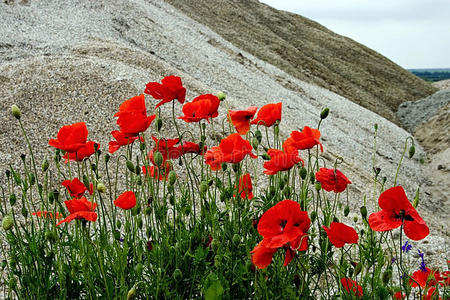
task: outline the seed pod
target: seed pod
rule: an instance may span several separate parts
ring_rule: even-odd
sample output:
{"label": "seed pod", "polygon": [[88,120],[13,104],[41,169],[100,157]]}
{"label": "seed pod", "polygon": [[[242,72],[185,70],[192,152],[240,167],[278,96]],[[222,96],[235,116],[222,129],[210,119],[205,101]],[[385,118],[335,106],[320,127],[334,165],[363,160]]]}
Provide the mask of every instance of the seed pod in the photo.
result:
{"label": "seed pod", "polygon": [[19,120],[21,117],[21,112],[18,106],[16,105],[12,105],[11,108],[11,113],[15,118]]}
{"label": "seed pod", "polygon": [[329,108],[325,108],[321,111],[320,116],[320,117],[322,120],[327,118],[327,117],[329,113]]}
{"label": "seed pod", "polygon": [[349,207],[347,204],[344,209],[344,216],[347,217],[350,211]]}
{"label": "seed pod", "polygon": [[104,159],[106,165],[109,161],[110,157],[110,155],[108,153],[106,155],[105,153]]}
{"label": "seed pod", "polygon": [[43,159],[45,160],[43,161],[41,167],[43,172],[46,172],[49,167],[49,163],[47,159]]}
{"label": "seed pod", "polygon": [[155,151],[157,152],[154,152],[153,156],[155,164],[157,167],[161,167],[163,165],[164,159],[162,155],[159,151]]}
{"label": "seed pod", "polygon": [[7,215],[3,218],[2,222],[2,226],[5,231],[7,231],[11,229],[14,225],[14,220],[11,215]]}

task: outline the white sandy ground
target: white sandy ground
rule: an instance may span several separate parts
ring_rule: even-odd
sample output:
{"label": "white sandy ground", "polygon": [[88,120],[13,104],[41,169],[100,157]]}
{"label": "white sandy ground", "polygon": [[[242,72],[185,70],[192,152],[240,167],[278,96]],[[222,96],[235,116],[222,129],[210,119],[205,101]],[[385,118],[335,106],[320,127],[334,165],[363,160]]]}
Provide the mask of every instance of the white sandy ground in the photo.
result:
{"label": "white sandy ground", "polygon": [[[316,127],[319,114],[323,107],[330,107],[330,116],[321,124],[322,138],[325,149],[323,156],[332,164],[337,157],[345,159],[340,168],[353,183],[350,188],[350,200],[354,210],[344,222],[351,223],[354,215],[358,214],[364,195],[370,197],[372,186],[372,156],[374,124],[379,126],[377,145],[376,166],[381,168],[381,176],[387,176],[387,186],[391,186],[405,140],[410,134],[391,122],[329,91],[300,81],[235,47],[207,28],[193,21],[163,1],[90,1],[77,1],[28,1],[24,4],[0,5],[0,168],[5,169],[8,164],[19,165],[18,156],[26,150],[17,122],[10,116],[10,105],[15,104],[22,108],[24,122],[40,161],[44,156],[51,157],[51,150],[47,143],[49,138],[53,138],[62,125],[85,121],[90,132],[89,138],[100,142],[105,151],[111,130],[116,129],[113,115],[122,101],[142,93],[147,81],[160,81],[164,76],[174,74],[182,77],[190,99],[200,94],[224,91],[229,95],[220,110],[221,117],[225,115],[227,108],[244,109],[251,105],[261,106],[267,103],[283,101],[283,117],[280,131],[287,136],[291,130],[297,130],[306,125]],[[430,175],[427,165],[421,165],[418,158],[424,154],[416,142],[416,156],[412,160],[404,159],[397,182],[405,187],[411,200],[416,189],[420,185],[420,204],[418,211],[431,228],[431,234],[424,240],[412,245],[425,251],[432,267],[442,267],[448,259],[448,193],[438,194],[432,192],[449,186],[449,181],[442,182]],[[165,126],[166,137],[174,137],[175,133]],[[169,117],[170,109],[167,105],[163,110],[163,115]],[[157,102],[148,98],[148,108]],[[4,183],[4,172],[0,172],[0,178]],[[369,204],[369,213],[375,210]]]}

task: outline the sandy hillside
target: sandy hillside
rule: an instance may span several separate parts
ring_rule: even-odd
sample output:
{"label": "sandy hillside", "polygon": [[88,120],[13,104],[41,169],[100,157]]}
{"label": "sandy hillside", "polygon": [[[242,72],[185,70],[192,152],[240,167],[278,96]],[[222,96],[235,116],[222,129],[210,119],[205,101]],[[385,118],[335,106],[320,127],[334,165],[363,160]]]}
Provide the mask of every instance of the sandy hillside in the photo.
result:
{"label": "sandy hillside", "polygon": [[[304,126],[316,126],[321,109],[329,106],[331,114],[321,127],[325,151],[322,155],[330,165],[340,156],[345,160],[340,168],[351,179],[350,200],[355,209],[361,206],[364,195],[371,195],[373,173],[371,163],[375,122],[379,127],[375,166],[381,168],[381,176],[387,176],[387,186],[392,185],[397,163],[401,156],[404,141],[410,134],[387,119],[335,93],[307,82],[231,43],[203,24],[197,22],[164,1],[131,0],[127,1],[46,1],[11,1],[0,3],[0,92],[1,103],[0,152],[0,168],[4,170],[10,164],[18,167],[20,154],[26,152],[18,124],[9,114],[10,105],[17,104],[22,110],[24,124],[37,151],[38,160],[53,156],[47,140],[54,137],[62,125],[85,121],[90,131],[89,138],[101,142],[101,149],[106,149],[111,130],[116,129],[113,115],[122,101],[142,93],[147,81],[159,81],[164,76],[174,74],[182,77],[190,99],[200,94],[225,91],[229,96],[220,109],[220,115],[224,116],[227,108],[244,109],[251,105],[261,106],[268,103],[283,101],[283,118],[280,131],[287,134]],[[398,181],[412,198],[417,187],[421,190],[421,214],[431,227],[433,234],[419,244],[438,264],[445,260],[445,243],[448,239],[446,221],[445,202],[432,194],[433,178],[429,178],[418,159],[424,152],[417,145],[415,159],[404,159]],[[165,137],[175,137],[169,123],[164,125]],[[169,117],[169,105],[161,111],[165,117]],[[147,106],[152,107],[156,102],[148,97]],[[428,94],[433,90],[424,88],[421,93]],[[208,139],[208,146],[218,143]],[[4,172],[0,172],[0,180],[4,181]],[[394,67],[389,74],[396,72]]]}

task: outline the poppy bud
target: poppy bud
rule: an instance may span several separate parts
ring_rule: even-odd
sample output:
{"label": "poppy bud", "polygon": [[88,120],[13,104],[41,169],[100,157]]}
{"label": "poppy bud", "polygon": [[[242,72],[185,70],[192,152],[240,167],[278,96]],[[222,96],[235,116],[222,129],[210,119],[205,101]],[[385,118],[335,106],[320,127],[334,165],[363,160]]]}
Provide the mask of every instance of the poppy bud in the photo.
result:
{"label": "poppy bud", "polygon": [[417,188],[415,196],[413,202],[413,204],[412,204],[414,208],[418,208],[417,207],[419,203],[419,188]]}
{"label": "poppy bud", "polygon": [[99,192],[104,193],[106,191],[106,187],[105,186],[102,182],[98,182],[97,185],[97,189]]}
{"label": "poppy bud", "polygon": [[136,168],[135,167],[133,163],[129,160],[126,161],[126,166],[130,172],[135,173]]}
{"label": "poppy bud", "polygon": [[353,219],[354,222],[356,223],[358,221],[358,217],[356,214]]}
{"label": "poppy bud", "polygon": [[275,124],[274,129],[274,133],[277,137],[279,134],[279,128],[278,124]]}
{"label": "poppy bud", "polygon": [[414,155],[415,153],[415,147],[413,144],[409,149],[409,156],[410,160]]}
{"label": "poppy bud", "polygon": [[127,296],[127,300],[130,300],[135,298],[137,294],[137,291],[135,286],[134,286],[128,291]]}
{"label": "poppy bud", "polygon": [[5,231],[7,231],[11,229],[14,225],[14,220],[11,215],[7,215],[3,218],[2,222],[2,226]]}
{"label": "poppy bud", "polygon": [[106,165],[109,161],[110,157],[110,155],[108,153],[106,155],[105,153],[104,159]]}
{"label": "poppy bud", "polygon": [[[203,132],[206,128],[206,124],[204,123],[202,123],[201,126],[203,130]],[[204,141],[206,140],[206,136],[201,136],[201,140]]]}
{"label": "poppy bud", "polygon": [[18,106],[16,105],[12,105],[11,108],[11,112],[14,117],[19,120],[21,117],[21,112]]}
{"label": "poppy bud", "polygon": [[260,130],[258,128],[255,132],[254,137],[255,135],[255,137],[258,141],[258,143],[261,143],[262,139],[262,134]]}
{"label": "poppy bud", "polygon": [[329,108],[325,108],[321,111],[320,116],[320,117],[322,120],[327,118],[327,117],[329,113]]}
{"label": "poppy bud", "polygon": [[225,100],[226,98],[226,94],[224,92],[220,92],[217,94],[217,98],[221,101]]}
{"label": "poppy bud", "polygon": [[313,172],[310,174],[310,180],[311,184],[314,184],[315,182],[315,176]]}
{"label": "poppy bud", "polygon": [[307,175],[307,171],[306,168],[302,167],[302,169],[301,167],[299,173],[302,180],[306,180],[305,179]]}
{"label": "poppy bud", "polygon": [[156,117],[155,122],[155,128],[158,133],[159,133],[162,127],[163,123],[162,119],[158,117]]}
{"label": "poppy bud", "polygon": [[140,186],[142,185],[142,180],[140,176],[138,175],[136,175],[134,179],[137,185]]}
{"label": "poppy bud", "polygon": [[6,170],[5,173],[7,178],[10,178],[10,174],[11,174],[10,170]]}
{"label": "poppy bud", "polygon": [[360,207],[360,212],[364,220],[365,219],[367,218],[367,208],[365,206],[361,206],[363,207]]}
{"label": "poppy bud", "polygon": [[373,169],[375,173],[376,176],[378,176],[381,171],[381,168],[377,167],[374,167]]}
{"label": "poppy bud", "polygon": [[232,238],[232,240],[233,244],[237,246],[241,242],[241,238],[238,234],[234,234]]}
{"label": "poppy bud", "polygon": [[25,162],[26,155],[25,154],[21,154],[20,157],[23,162]]}
{"label": "poppy bud", "polygon": [[13,194],[11,194],[9,198],[10,204],[12,207],[16,202],[16,196],[13,192]]}
{"label": "poppy bud", "polygon": [[137,275],[141,275],[143,270],[143,267],[142,263],[138,263],[135,267],[134,269]]}
{"label": "poppy bud", "polygon": [[28,217],[28,209],[27,211],[26,207],[22,207],[22,208],[21,212],[23,217],[26,218]]}
{"label": "poppy bud", "polygon": [[375,131],[379,130],[378,129],[378,124],[376,123],[375,122],[374,127]]}
{"label": "poppy bud", "polygon": [[97,171],[97,166],[94,162],[92,165],[91,163],[91,170],[95,172]]}
{"label": "poppy bud", "polygon": [[155,151],[157,152],[154,152],[153,156],[155,164],[157,167],[161,167],[163,163],[164,159],[162,155],[159,151]]}
{"label": "poppy bud", "polygon": [[350,211],[349,207],[347,204],[344,209],[344,216],[347,217]]}
{"label": "poppy bud", "polygon": [[169,173],[168,178],[168,182],[170,186],[173,186],[176,181],[177,177],[176,179],[176,175],[175,171],[171,170]]}
{"label": "poppy bud", "polygon": [[43,172],[46,172],[49,167],[49,163],[47,159],[43,159],[45,160],[43,161],[41,167]]}
{"label": "poppy bud", "polygon": [[251,141],[253,149],[257,149],[259,145],[259,144],[258,140],[254,137],[253,139],[252,137],[252,143]]}
{"label": "poppy bud", "polygon": [[30,173],[28,174],[30,185],[34,185],[36,181],[36,179],[34,173]]}
{"label": "poppy bud", "polygon": [[382,281],[384,285],[387,285],[390,281],[392,277],[392,269],[388,267],[385,271],[382,276]]}
{"label": "poppy bud", "polygon": [[321,189],[321,183],[320,182],[316,182],[315,185],[315,187],[316,191],[320,191]]}
{"label": "poppy bud", "polygon": [[200,186],[200,192],[203,196],[207,191],[209,186],[207,183],[208,182],[203,181]]}
{"label": "poppy bud", "polygon": [[234,163],[236,164],[232,164],[232,168],[235,173],[237,173],[239,170],[240,164],[238,163]]}
{"label": "poppy bud", "polygon": [[173,277],[175,280],[176,281],[180,281],[182,279],[183,275],[180,269],[177,268],[173,273]]}

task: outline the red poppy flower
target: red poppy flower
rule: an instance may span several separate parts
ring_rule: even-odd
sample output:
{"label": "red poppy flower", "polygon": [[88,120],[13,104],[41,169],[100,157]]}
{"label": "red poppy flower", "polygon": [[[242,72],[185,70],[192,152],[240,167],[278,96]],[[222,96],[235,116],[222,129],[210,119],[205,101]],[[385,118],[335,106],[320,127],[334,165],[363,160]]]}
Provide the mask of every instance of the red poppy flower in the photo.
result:
{"label": "red poppy flower", "polygon": [[308,244],[308,238],[306,233],[309,229],[310,225],[310,220],[306,211],[301,211],[300,205],[296,202],[291,200],[285,200],[280,202],[265,212],[260,219],[258,223],[258,231],[263,237],[263,241],[258,244],[253,250],[252,262],[259,268],[265,268],[270,264],[273,254],[281,247],[286,249],[286,255],[284,265],[285,266],[291,261],[295,254],[295,251],[303,251],[307,250]]}
{"label": "red poppy flower", "polygon": [[346,188],[348,184],[351,184],[351,182],[340,170],[334,169],[320,168],[318,172],[315,173],[316,180],[320,182],[323,189],[329,192],[333,191],[337,193],[343,192]]}
{"label": "red poppy flower", "polygon": [[88,132],[85,122],[80,122],[74,124],[61,127],[57,135],[57,139],[49,139],[49,145],[56,148],[63,150],[67,152],[76,152],[77,150],[85,145],[87,140]]}
{"label": "red poppy flower", "polygon": [[186,122],[198,122],[203,119],[207,119],[208,123],[210,118],[214,118],[218,116],[218,110],[220,103],[220,101],[217,96],[210,94],[204,94],[206,95],[201,95],[193,99],[193,101],[188,103],[184,104],[182,110],[184,116],[178,117]]}
{"label": "red poppy flower", "polygon": [[168,178],[169,173],[172,169],[172,164],[168,161],[165,162],[165,167],[161,168],[159,168],[156,166],[147,166],[149,167],[142,166],[142,172],[154,178],[158,178],[158,180],[167,180]]}
{"label": "red poppy flower", "polygon": [[[84,184],[77,178],[72,179],[74,180],[64,180],[61,184],[65,187],[66,187],[70,195],[75,198],[80,198],[88,190]],[[89,190],[89,194],[92,194],[93,190],[93,186],[91,182]]]}
{"label": "red poppy flower", "polygon": [[408,280],[411,287],[416,287],[420,285],[421,288],[427,288],[433,286],[435,286],[439,282],[443,280],[443,279],[440,274],[437,270],[430,270],[429,268],[425,267],[425,273],[424,271],[420,269],[414,272],[412,276],[412,279]]}
{"label": "red poppy flower", "polygon": [[443,298],[439,297],[439,293],[437,289],[433,286],[428,289],[428,291],[426,291],[426,296],[424,292],[424,294],[422,300],[443,300],[441,299]]}
{"label": "red poppy flower", "polygon": [[404,190],[401,186],[396,186],[385,191],[381,194],[378,200],[379,205],[382,210],[370,215],[368,221],[371,228],[376,231],[388,231],[400,227],[404,221],[404,231],[407,237],[413,240],[420,240],[426,237],[429,233],[429,229],[424,220],[419,215],[415,209],[408,200]]}
{"label": "red poppy flower", "polygon": [[219,146],[213,147],[206,152],[205,157],[205,162],[210,166],[212,170],[217,170],[221,169],[221,164],[225,162],[230,163],[237,163],[241,161],[248,155],[253,158],[257,158],[257,156],[252,153],[252,147],[249,142],[241,137],[239,133],[235,133],[230,135],[226,138],[222,139]]}
{"label": "red poppy flower", "polygon": [[397,299],[400,300],[406,298],[406,294],[404,292],[403,294],[399,291],[398,291],[394,293],[393,298],[393,299]]}
{"label": "red poppy flower", "polygon": [[156,109],[163,104],[171,101],[177,99],[182,105],[185,101],[186,89],[182,85],[181,78],[176,76],[167,76],[161,80],[161,84],[157,82],[149,82],[146,86],[144,93],[149,94],[154,98],[162,101],[157,104],[155,108]]}
{"label": "red poppy flower", "polygon": [[64,202],[66,206],[69,211],[69,216],[59,222],[56,227],[65,222],[70,222],[74,219],[83,219],[89,221],[96,221],[97,217],[97,213],[94,211],[97,205],[97,204],[89,201],[84,197],[78,199],[76,198]]}
{"label": "red poppy flower", "polygon": [[145,104],[145,96],[142,94],[127,100],[120,105],[119,111],[113,117],[118,117],[117,122],[121,132],[126,137],[133,136],[137,136],[141,132],[146,131],[156,116],[155,115],[147,116],[147,112]]}
{"label": "red poppy flower", "polygon": [[95,153],[95,145],[97,145],[97,149],[99,149],[101,145],[93,141],[88,141],[85,145],[80,148],[75,152],[66,153],[63,157],[65,159],[65,163],[69,162],[68,161],[68,160],[73,161],[83,161],[84,159],[89,157]]}
{"label": "red poppy flower", "polygon": [[122,132],[117,130],[111,132],[112,136],[117,140],[113,141],[109,141],[109,151],[111,154],[118,150],[121,146],[127,145],[133,143],[139,137],[135,136],[128,136]]}
{"label": "red poppy flower", "polygon": [[62,214],[58,212],[55,213],[55,215],[53,215],[53,212],[43,211],[39,211],[37,212],[33,212],[32,215],[34,215],[38,217],[48,218],[50,219],[54,219],[52,218],[58,219],[62,218]]}
{"label": "red poppy flower", "polygon": [[267,152],[271,159],[265,162],[263,166],[265,167],[264,173],[268,175],[273,175],[281,171],[289,170],[295,165],[300,162],[304,163],[303,159],[300,158],[297,150],[288,152],[286,152],[276,149],[269,149]]}
{"label": "red poppy flower", "polygon": [[135,205],[136,207],[136,197],[134,192],[132,191],[127,191],[119,195],[119,196],[114,202],[115,205],[120,208],[126,210],[133,208]]}
{"label": "red poppy flower", "polygon": [[246,110],[237,111],[229,110],[228,113],[231,122],[239,134],[244,135],[249,131],[250,127],[250,122],[253,118],[258,108],[255,106],[251,106],[253,107],[250,107]]}
{"label": "red poppy flower", "polygon": [[272,126],[276,121],[281,120],[282,104],[280,101],[279,103],[273,104],[269,104],[262,106],[258,112],[257,117],[257,118],[252,121],[251,120],[251,124],[259,124],[268,127]]}
{"label": "red poppy flower", "polygon": [[362,298],[363,296],[363,291],[361,286],[357,284],[358,283],[350,278],[341,278],[341,283],[343,287],[347,292],[348,293],[353,295],[358,298]]}
{"label": "red poppy flower", "polygon": [[332,222],[329,228],[325,226],[322,226],[324,230],[325,230],[330,241],[335,247],[339,248],[343,247],[347,243],[351,243],[356,244],[358,241],[358,235],[355,229],[342,223]]}
{"label": "red poppy flower", "polygon": [[177,147],[174,146],[179,142],[179,138],[173,139],[159,139],[153,136],[152,137],[153,141],[154,139],[155,145],[151,151],[150,150],[149,156],[153,164],[155,164],[153,160],[153,154],[157,151],[161,153],[165,162],[168,159],[175,159],[181,156],[181,150]]}
{"label": "red poppy flower", "polygon": [[294,148],[298,150],[311,149],[316,145],[320,145],[321,152],[323,152],[323,147],[319,139],[321,135],[319,129],[313,129],[305,125],[301,132],[297,131],[292,131],[290,136],[283,144],[283,148],[285,150]]}
{"label": "red poppy flower", "polygon": [[252,186],[251,175],[248,173],[247,173],[240,177],[239,183],[239,187],[238,194],[239,192],[241,198],[243,199],[248,198],[249,200],[253,199],[254,196],[252,192]]}
{"label": "red poppy flower", "polygon": [[187,141],[188,142],[183,142],[183,144],[178,146],[177,148],[178,150],[181,154],[182,155],[190,153],[193,153],[202,155],[207,151],[207,147],[205,145],[202,150],[201,148],[200,150],[200,145],[196,143]]}

